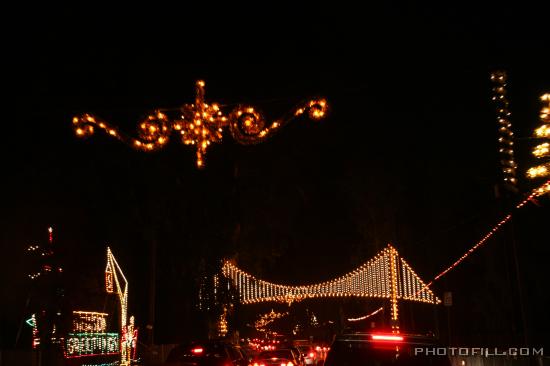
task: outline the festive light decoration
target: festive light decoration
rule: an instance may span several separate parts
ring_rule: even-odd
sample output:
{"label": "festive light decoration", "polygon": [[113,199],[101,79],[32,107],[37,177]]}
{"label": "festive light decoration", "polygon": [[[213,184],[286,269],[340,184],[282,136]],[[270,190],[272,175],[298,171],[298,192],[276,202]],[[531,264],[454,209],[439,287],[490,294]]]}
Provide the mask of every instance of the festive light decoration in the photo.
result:
{"label": "festive light decoration", "polygon": [[501,161],[501,166],[504,182],[515,188],[517,182],[516,175],[517,165],[514,159],[514,141],[512,129],[512,125],[510,119],[511,113],[509,110],[509,103],[506,96],[506,85],[507,77],[506,72],[502,71],[491,72],[491,80],[493,83],[493,100],[496,106],[499,137],[498,136],[499,146],[499,150]]}
{"label": "festive light decoration", "polygon": [[348,318],[347,321],[351,322],[355,322],[365,320],[379,313],[383,310],[383,307],[380,307],[369,314],[367,315],[355,318]]}
{"label": "festive light decoration", "polygon": [[135,320],[134,316],[131,316],[128,325],[123,329],[122,334],[121,345],[121,349],[125,348],[128,352],[127,355],[129,358],[129,360],[136,360],[137,350],[138,330],[135,326]]}
{"label": "festive light decoration", "polygon": [[[437,275],[426,285],[419,289],[418,293],[427,289],[436,281],[455,268],[490,239],[495,233],[499,231],[502,226],[509,222],[512,218],[512,213],[509,213],[494,226],[487,234],[452,264]],[[550,192],[550,180],[548,180],[540,186],[532,190],[528,196],[517,204],[514,209],[517,210],[525,206],[528,202],[533,201],[536,197],[541,196]]]}
{"label": "festive light decoration", "polygon": [[225,307],[224,306],[222,313],[219,318],[218,323],[218,336],[221,337],[225,337],[228,332],[227,312],[227,308]]}
{"label": "festive light decoration", "polygon": [[273,301],[290,303],[308,298],[331,297],[368,297],[407,300],[435,304],[441,301],[430,291],[423,291],[417,294],[415,289],[420,288],[424,283],[407,263],[404,259],[400,258],[396,249],[389,245],[370,260],[358,268],[336,279],[322,283],[303,286],[291,286],[275,284],[259,279],[254,276],[243,271],[230,262],[225,260],[222,269],[222,273],[231,280],[240,295],[240,301],[245,304]]}
{"label": "festive light decoration", "polygon": [[261,280],[252,275],[245,272],[226,260],[222,267],[222,272],[225,277],[229,278],[239,294],[241,303],[248,304],[272,301],[291,303],[308,298],[343,297],[363,297],[384,298],[390,300],[392,332],[399,332],[398,319],[398,300],[406,300],[426,303],[437,304],[441,302],[426,285],[399,254],[393,246],[389,245],[372,259],[353,271],[336,279],[322,283],[302,286],[291,286],[276,284]]}
{"label": "festive light decoration", "polygon": [[38,330],[38,326],[36,316],[35,314],[32,314],[30,319],[28,321],[27,319],[27,324],[31,325],[32,327],[32,348],[35,349],[40,345],[40,340]]}
{"label": "festive light decoration", "polygon": [[82,333],[105,333],[107,326],[107,313],[94,312],[88,311],[73,311],[73,332]]}
{"label": "festive light decoration", "polygon": [[[527,176],[532,179],[550,176],[550,142],[543,142],[534,147],[532,154],[538,159],[543,159],[543,163],[528,169]],[[544,103],[540,113],[541,126],[535,129],[534,138],[539,139],[550,140],[550,93],[546,93],[541,96],[541,101]]]}
{"label": "festive light decoration", "polygon": [[65,341],[65,358],[70,358],[87,356],[110,355],[117,354],[119,351],[119,337],[118,333],[69,333]]}
{"label": "festive light decoration", "polygon": [[27,275],[32,281],[46,274],[56,273],[62,273],[64,269],[60,266],[55,266],[52,262],[52,257],[54,253],[53,246],[53,227],[48,227],[49,240],[48,238],[49,245],[44,246],[40,245],[32,245],[26,248],[29,255],[35,255],[39,256],[42,263],[39,270],[36,270]]}
{"label": "festive light decoration", "polygon": [[281,313],[275,312],[272,308],[271,312],[260,315],[259,319],[255,321],[254,325],[256,330],[260,332],[267,333],[267,326],[272,323],[276,320],[284,317],[288,315],[290,313],[288,312]]}
{"label": "festive light decoration", "polygon": [[[128,331],[127,324],[128,296],[128,282],[109,247],[107,249],[107,265],[105,270],[106,290],[109,293],[116,293],[119,298],[121,315],[120,313],[121,331],[123,333]],[[121,361],[121,366],[126,366],[130,364],[132,350],[127,342],[123,342],[120,347]],[[123,286],[120,284],[123,280]]]}
{"label": "festive light decoration", "polygon": [[184,104],[180,109],[180,115],[175,118],[171,118],[159,110],[148,116],[140,122],[138,130],[138,138],[130,138],[121,133],[118,129],[97,117],[87,114],[73,117],[73,124],[76,135],[80,137],[85,137],[94,134],[96,128],[102,129],[109,135],[141,151],[152,151],[162,149],[167,143],[173,131],[179,133],[184,145],[193,145],[196,150],[196,163],[199,168],[204,167],[204,157],[209,146],[222,140],[224,129],[228,129],[234,140],[243,145],[255,144],[264,141],[293,119],[302,115],[307,114],[311,119],[316,120],[323,118],[326,114],[328,106],[325,100],[321,98],[313,99],[299,105],[284,117],[270,123],[266,122],[263,116],[255,107],[247,105],[239,105],[226,115],[218,104],[207,104],[205,100],[205,82],[200,80],[196,82],[196,91],[195,104]]}

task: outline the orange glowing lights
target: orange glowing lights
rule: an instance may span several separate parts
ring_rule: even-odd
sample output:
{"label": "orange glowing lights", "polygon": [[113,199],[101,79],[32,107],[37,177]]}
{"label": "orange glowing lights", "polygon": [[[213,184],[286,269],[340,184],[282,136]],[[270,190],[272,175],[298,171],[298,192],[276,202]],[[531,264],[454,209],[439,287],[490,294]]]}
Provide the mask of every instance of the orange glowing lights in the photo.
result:
{"label": "orange glowing lights", "polygon": [[208,148],[212,143],[221,142],[224,130],[228,130],[235,141],[244,145],[257,144],[274,135],[276,129],[286,124],[303,113],[307,113],[310,119],[318,120],[326,116],[328,105],[324,99],[312,99],[297,106],[292,112],[287,114],[285,118],[277,120],[271,123],[267,123],[263,116],[255,107],[242,105],[236,107],[225,116],[218,104],[208,104],[205,100],[205,82],[200,80],[195,83],[196,90],[195,103],[191,104],[185,104],[178,109],[180,115],[170,118],[164,112],[156,111],[148,116],[139,123],[138,138],[128,138],[114,127],[87,113],[72,119],[74,129],[77,136],[82,137],[93,135],[94,131],[93,127],[98,126],[111,136],[141,151],[156,151],[165,146],[173,130],[186,137],[181,141],[186,145],[195,145],[196,165],[200,168],[204,166],[204,158]]}

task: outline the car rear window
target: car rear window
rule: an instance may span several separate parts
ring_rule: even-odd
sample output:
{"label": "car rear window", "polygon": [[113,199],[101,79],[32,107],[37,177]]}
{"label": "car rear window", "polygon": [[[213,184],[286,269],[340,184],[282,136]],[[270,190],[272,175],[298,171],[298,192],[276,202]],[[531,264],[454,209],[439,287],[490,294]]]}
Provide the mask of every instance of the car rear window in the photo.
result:
{"label": "car rear window", "polygon": [[353,365],[374,366],[450,366],[450,362],[448,358],[444,356],[437,356],[415,355],[407,345],[378,346],[369,342],[352,341],[348,342],[344,341],[338,341],[333,344],[325,362],[325,366],[349,366]]}

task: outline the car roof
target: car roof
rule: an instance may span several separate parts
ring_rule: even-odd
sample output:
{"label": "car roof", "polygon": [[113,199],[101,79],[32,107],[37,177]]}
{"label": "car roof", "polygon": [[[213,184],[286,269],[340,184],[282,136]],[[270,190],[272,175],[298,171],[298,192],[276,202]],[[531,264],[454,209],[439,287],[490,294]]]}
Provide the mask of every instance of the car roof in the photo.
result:
{"label": "car roof", "polygon": [[[389,333],[373,332],[368,333],[354,333],[338,335],[335,340],[336,341],[361,342],[377,342],[373,340],[373,336],[383,334],[387,334]],[[403,337],[402,343],[409,344],[428,344],[432,345],[438,343],[438,341],[435,337],[427,335],[417,334],[408,334],[395,334],[394,335]]]}

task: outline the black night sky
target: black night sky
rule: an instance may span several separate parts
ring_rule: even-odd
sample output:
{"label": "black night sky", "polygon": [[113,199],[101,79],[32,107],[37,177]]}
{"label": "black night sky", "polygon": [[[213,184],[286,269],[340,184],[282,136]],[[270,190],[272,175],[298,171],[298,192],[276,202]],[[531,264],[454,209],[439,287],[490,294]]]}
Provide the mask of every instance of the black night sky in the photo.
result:
{"label": "black night sky", "polygon": [[[278,283],[303,284],[332,279],[357,267],[390,242],[427,282],[479,240],[507,210],[506,206],[523,198],[535,184],[524,179],[524,171],[533,164],[531,133],[538,123],[539,95],[550,90],[548,20],[541,9],[497,7],[490,9],[400,7],[395,5],[374,9],[334,9],[325,5],[305,10],[267,9],[223,9],[211,15],[208,8],[181,11],[168,8],[60,10],[20,12],[21,21],[9,31],[3,79],[8,98],[3,123],[3,161],[1,226],[0,347],[27,348],[30,336],[26,325],[16,345],[17,329],[30,312],[25,303],[29,292],[27,246],[47,242],[47,226],[53,226],[60,259],[65,269],[68,309],[115,309],[102,288],[106,246],[110,245],[130,281],[130,311],[144,329],[149,315],[152,242],[156,243],[155,343],[173,343],[192,336],[197,323],[194,308],[198,272],[229,256],[249,272]],[[433,286],[438,295],[452,290],[455,302],[452,311],[458,342],[509,340],[526,324],[529,343],[542,345],[550,328],[547,261],[550,254],[548,196],[518,212],[512,224],[506,227],[471,258]],[[172,108],[193,101],[195,80],[205,79],[207,100],[230,105],[243,102],[259,106],[269,118],[278,118],[303,99],[318,95],[326,96],[332,110],[323,121],[295,120],[267,142],[254,146],[238,146],[228,135],[209,149],[204,170],[194,168],[194,151],[173,139],[163,151],[149,154],[138,152],[100,132],[85,141],[74,136],[70,119],[76,114],[90,111],[133,135],[139,119],[158,107]],[[495,187],[501,180],[498,162],[497,127],[488,74],[499,67],[507,71],[519,174],[519,193],[495,199]],[[516,243],[522,295],[520,302],[510,248]],[[347,315],[359,316],[376,307],[367,302],[364,309]],[[527,320],[521,322],[521,304]]]}

